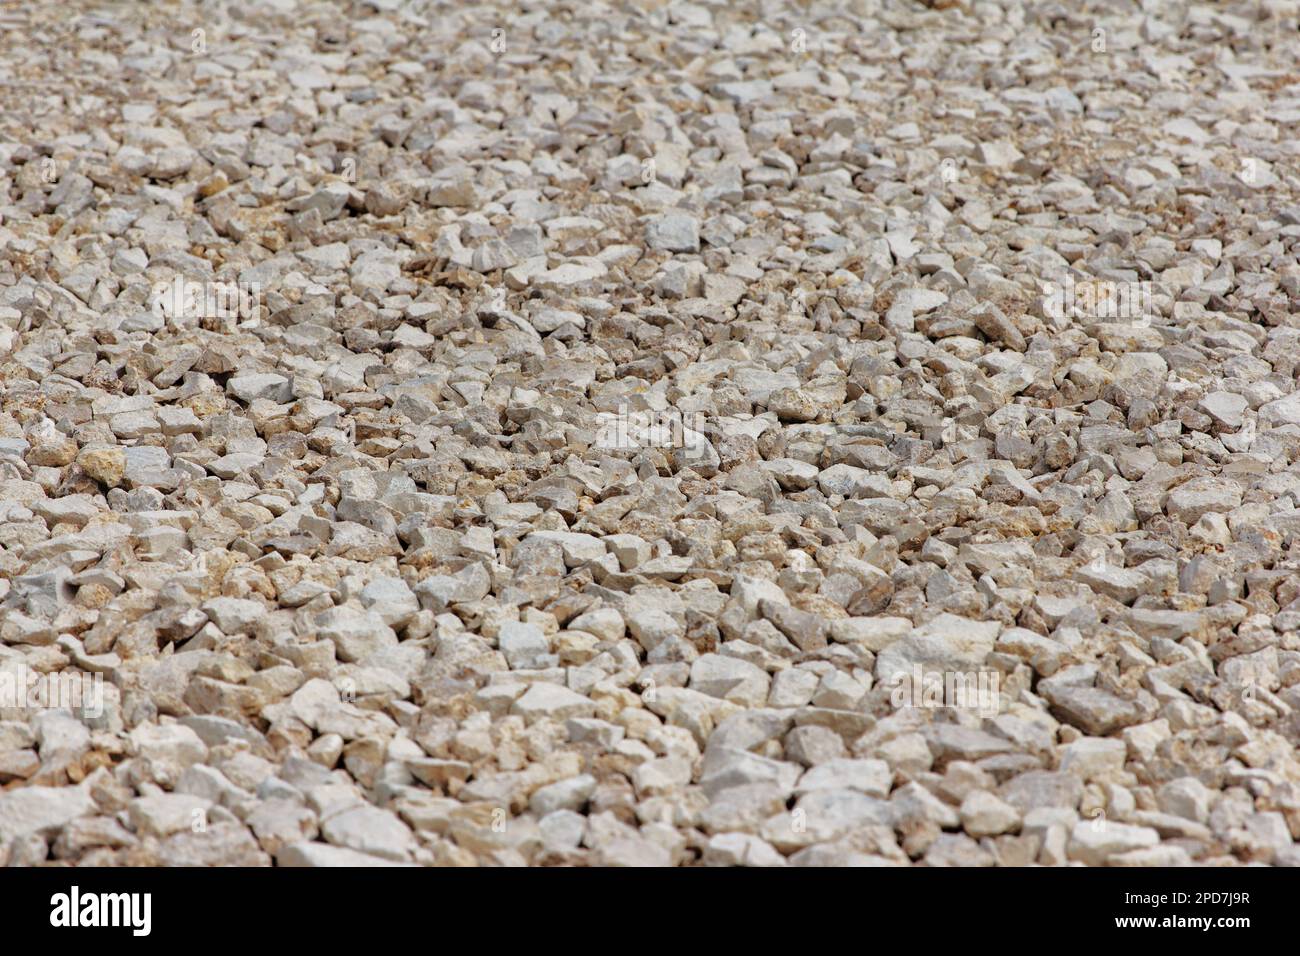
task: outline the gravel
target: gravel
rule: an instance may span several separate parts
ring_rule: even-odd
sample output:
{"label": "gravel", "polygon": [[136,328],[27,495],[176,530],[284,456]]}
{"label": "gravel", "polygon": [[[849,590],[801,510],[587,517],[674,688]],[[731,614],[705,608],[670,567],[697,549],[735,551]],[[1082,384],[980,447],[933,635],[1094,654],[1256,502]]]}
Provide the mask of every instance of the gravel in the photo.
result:
{"label": "gravel", "polygon": [[358,866],[1296,865],[1300,821],[1300,91],[1293,69],[1296,0],[1220,4],[951,2],[443,5],[385,0],[340,5],[285,1],[156,8],[31,3],[0,14],[0,865]]}

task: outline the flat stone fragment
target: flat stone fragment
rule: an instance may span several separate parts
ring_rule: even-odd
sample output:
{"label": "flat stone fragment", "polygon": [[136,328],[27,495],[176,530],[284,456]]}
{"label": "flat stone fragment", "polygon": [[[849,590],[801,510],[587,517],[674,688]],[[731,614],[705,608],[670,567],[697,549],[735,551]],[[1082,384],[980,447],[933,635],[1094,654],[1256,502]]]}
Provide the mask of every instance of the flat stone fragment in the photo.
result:
{"label": "flat stone fragment", "polygon": [[1054,712],[1067,722],[1094,736],[1103,736],[1137,723],[1142,719],[1142,712],[1137,705],[1098,688],[1079,686],[1066,686],[1045,690],[1044,695],[1052,706]]}
{"label": "flat stone fragment", "polygon": [[1091,865],[1104,865],[1114,856],[1154,846],[1159,843],[1159,835],[1154,829],[1105,820],[1101,820],[1100,825],[1090,821],[1081,821],[1075,824],[1070,834],[1069,851],[1070,858]]}
{"label": "flat stone fragment", "polygon": [[595,711],[595,704],[587,698],[558,685],[542,682],[534,684],[518,699],[511,705],[511,712],[532,720],[543,718],[562,720],[579,717],[591,717]]}
{"label": "flat stone fragment", "polygon": [[880,798],[887,797],[891,787],[892,773],[885,760],[836,759],[819,765],[806,772],[800,780],[796,791],[802,793],[822,789],[853,789]]}
{"label": "flat stone fragment", "polygon": [[876,679],[886,685],[912,673],[914,666],[918,665],[925,671],[956,671],[977,670],[994,647],[1001,626],[994,622],[969,621],[950,614],[943,614],[884,648],[876,659]]}
{"label": "flat stone fragment", "polygon": [[353,809],[345,810],[324,820],[321,825],[321,833],[329,843],[362,853],[400,862],[408,861],[418,845],[408,827],[394,814],[369,806],[361,806]]}
{"label": "flat stone fragment", "polygon": [[673,252],[695,253],[699,251],[699,241],[698,223],[693,217],[680,214],[670,214],[648,223],[645,230],[646,243],[652,248]]}
{"label": "flat stone fragment", "polygon": [[252,373],[232,377],[227,383],[227,391],[236,398],[249,403],[257,399],[266,399],[278,402],[288,401],[292,396],[292,388],[290,380],[284,376],[273,373]]}
{"label": "flat stone fragment", "polygon": [[31,834],[45,834],[55,830],[69,821],[95,812],[95,805],[90,795],[80,788],[32,786],[0,793],[0,843]]}
{"label": "flat stone fragment", "polygon": [[378,867],[409,866],[414,864],[400,862],[342,847],[312,842],[300,842],[284,846],[276,855],[276,865],[283,867]]}
{"label": "flat stone fragment", "polygon": [[1166,505],[1167,514],[1190,526],[1194,524],[1206,513],[1224,514],[1240,506],[1242,498],[1241,491],[1234,483],[1210,478],[1198,478],[1179,486],[1170,492]]}

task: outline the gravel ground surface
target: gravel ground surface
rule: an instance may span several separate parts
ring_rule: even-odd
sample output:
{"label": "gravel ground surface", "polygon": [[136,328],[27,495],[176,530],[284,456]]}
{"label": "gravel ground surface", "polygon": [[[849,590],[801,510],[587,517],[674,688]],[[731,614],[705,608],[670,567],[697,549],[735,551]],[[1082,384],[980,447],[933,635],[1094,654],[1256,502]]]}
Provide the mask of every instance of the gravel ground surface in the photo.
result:
{"label": "gravel ground surface", "polygon": [[309,3],[0,5],[0,865],[1300,865],[1300,138],[1297,2],[1033,2]]}

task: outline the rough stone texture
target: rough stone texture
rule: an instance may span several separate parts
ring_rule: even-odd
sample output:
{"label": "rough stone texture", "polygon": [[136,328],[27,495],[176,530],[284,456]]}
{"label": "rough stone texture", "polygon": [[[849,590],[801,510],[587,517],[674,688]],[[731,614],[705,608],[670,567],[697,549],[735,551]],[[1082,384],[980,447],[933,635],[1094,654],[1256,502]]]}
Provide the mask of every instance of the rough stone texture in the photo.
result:
{"label": "rough stone texture", "polygon": [[0,26],[0,689],[40,674],[44,696],[0,699],[0,864],[357,866],[1296,865],[1300,822],[1300,216],[1293,0],[1209,4],[972,2],[471,4],[53,4],[8,4]]}

